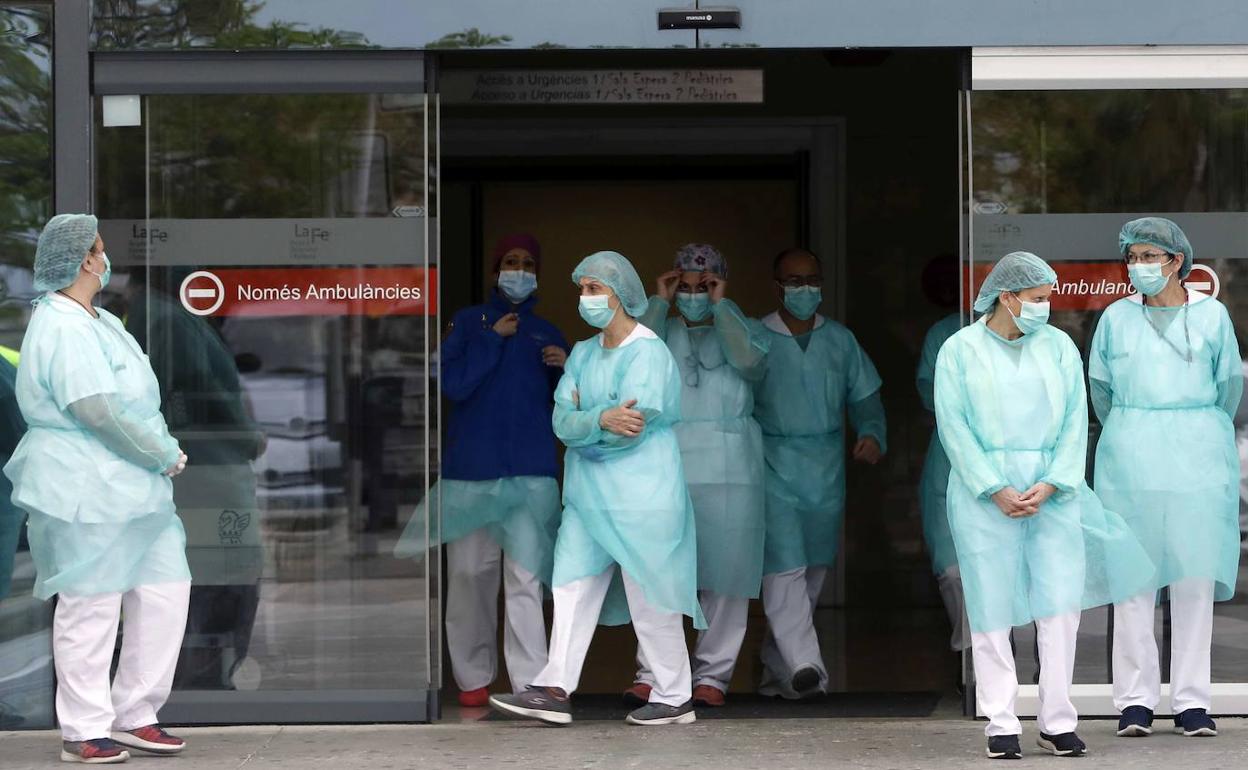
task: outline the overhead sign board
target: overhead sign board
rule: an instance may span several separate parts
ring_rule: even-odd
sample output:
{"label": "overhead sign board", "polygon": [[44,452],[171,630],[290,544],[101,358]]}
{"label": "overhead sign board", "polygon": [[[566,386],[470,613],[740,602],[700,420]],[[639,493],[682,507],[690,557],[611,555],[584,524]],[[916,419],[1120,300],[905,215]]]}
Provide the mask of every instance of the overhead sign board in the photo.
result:
{"label": "overhead sign board", "polygon": [[453,104],[496,105],[581,105],[604,104],[618,105],[735,104],[760,104],[764,102],[763,69],[637,69],[563,70],[509,70],[452,70],[442,73],[441,96],[443,102]]}

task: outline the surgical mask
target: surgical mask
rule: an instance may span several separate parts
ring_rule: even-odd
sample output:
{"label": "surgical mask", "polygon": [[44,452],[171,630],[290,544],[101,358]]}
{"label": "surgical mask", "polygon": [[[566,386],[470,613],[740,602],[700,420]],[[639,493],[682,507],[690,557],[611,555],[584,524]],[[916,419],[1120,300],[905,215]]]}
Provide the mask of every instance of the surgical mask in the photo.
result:
{"label": "surgical mask", "polygon": [[1025,335],[1032,333],[1045,326],[1049,318],[1051,305],[1050,301],[1040,302],[1026,302],[1021,300],[1021,307],[1019,315],[1014,315],[1007,303],[1006,308],[1011,315],[1017,328]]}
{"label": "surgical mask", "polygon": [[525,301],[535,292],[537,285],[537,278],[535,274],[524,270],[504,270],[499,273],[497,285],[506,298],[516,305]]}
{"label": "surgical mask", "polygon": [[705,320],[711,313],[711,306],[709,294],[704,292],[701,293],[676,293],[676,306],[679,312],[688,320],[696,323]]}
{"label": "surgical mask", "polygon": [[1161,264],[1138,264],[1128,265],[1129,280],[1136,290],[1145,296],[1151,297],[1157,295],[1165,288],[1173,274],[1165,275],[1163,268],[1169,262]]}
{"label": "surgical mask", "polygon": [[799,287],[784,287],[784,306],[790,313],[800,320],[806,321],[815,313],[822,300],[821,288],[812,286],[803,286]]}
{"label": "surgical mask", "polygon": [[100,253],[105,265],[105,269],[103,273],[96,273],[88,268],[84,267],[86,271],[97,277],[101,285],[101,291],[108,285],[111,279],[111,262],[106,253]]}
{"label": "surgical mask", "polygon": [[614,317],[616,311],[609,308],[609,295],[581,295],[579,302],[579,313],[585,322],[597,328],[602,329],[606,328]]}

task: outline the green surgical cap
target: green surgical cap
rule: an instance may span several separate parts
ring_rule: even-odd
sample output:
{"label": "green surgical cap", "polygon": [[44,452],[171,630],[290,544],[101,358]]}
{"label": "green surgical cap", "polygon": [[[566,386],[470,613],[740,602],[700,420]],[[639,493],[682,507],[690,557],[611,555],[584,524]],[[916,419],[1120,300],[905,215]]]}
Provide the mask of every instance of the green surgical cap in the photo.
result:
{"label": "green surgical cap", "polygon": [[1125,257],[1131,245],[1142,244],[1151,245],[1172,254],[1183,253],[1185,258],[1180,270],[1180,278],[1186,278],[1192,269],[1194,257],[1193,249],[1183,230],[1173,221],[1158,217],[1147,217],[1129,221],[1122,227],[1119,237],[1119,251]]}
{"label": "green surgical cap", "polygon": [[1001,292],[1006,291],[1015,292],[1034,287],[1054,284],[1057,279],[1056,273],[1043,259],[1029,252],[1014,252],[1000,258],[981,286],[973,308],[978,312],[986,313],[994,307]]}
{"label": "green surgical cap", "polygon": [[62,214],[52,217],[38,238],[34,267],[34,287],[36,291],[43,292],[55,291],[69,286],[77,277],[84,259],[93,246],[98,233],[98,221],[95,216],[87,214]]}
{"label": "green surgical cap", "polygon": [[615,292],[627,314],[635,319],[644,314],[648,306],[648,300],[643,284],[632,264],[621,254],[611,251],[601,251],[586,257],[575,269],[572,275],[572,282],[579,285],[581,279],[585,277],[595,278],[605,284]]}

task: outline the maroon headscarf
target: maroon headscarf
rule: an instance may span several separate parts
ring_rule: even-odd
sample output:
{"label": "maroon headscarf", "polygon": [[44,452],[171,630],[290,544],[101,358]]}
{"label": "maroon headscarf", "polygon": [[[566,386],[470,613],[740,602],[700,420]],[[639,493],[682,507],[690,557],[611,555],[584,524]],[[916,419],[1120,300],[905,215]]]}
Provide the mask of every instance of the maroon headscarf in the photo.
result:
{"label": "maroon headscarf", "polygon": [[531,235],[523,233],[515,233],[500,238],[495,245],[493,253],[493,269],[495,273],[499,272],[502,258],[513,249],[524,249],[532,255],[537,265],[537,273],[540,274],[541,262],[541,247],[536,238]]}

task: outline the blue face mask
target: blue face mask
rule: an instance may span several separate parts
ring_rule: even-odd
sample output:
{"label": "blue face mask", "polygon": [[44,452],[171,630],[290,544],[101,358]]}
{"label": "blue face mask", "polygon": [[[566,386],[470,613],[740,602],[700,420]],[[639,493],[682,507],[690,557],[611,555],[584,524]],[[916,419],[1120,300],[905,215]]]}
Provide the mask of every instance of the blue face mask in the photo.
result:
{"label": "blue face mask", "polygon": [[109,284],[111,277],[111,262],[105,252],[100,254],[105,264],[105,269],[103,273],[96,273],[89,269],[84,267],[88,272],[97,277],[101,285],[101,292]]}
{"label": "blue face mask", "polygon": [[801,287],[784,287],[784,306],[791,314],[800,320],[808,320],[816,311],[822,300],[821,287],[803,286]]}
{"label": "blue face mask", "polygon": [[501,293],[514,304],[520,304],[527,300],[535,291],[537,287],[537,279],[535,274],[524,270],[504,270],[499,273],[497,285]]}
{"label": "blue face mask", "polygon": [[688,320],[695,323],[703,321],[710,315],[712,308],[708,292],[700,293],[677,293],[676,298],[676,306],[679,312]]}
{"label": "blue face mask", "polygon": [[1149,297],[1155,296],[1164,290],[1173,274],[1165,275],[1163,268],[1169,262],[1161,264],[1136,264],[1127,266],[1130,283],[1142,294]]}
{"label": "blue face mask", "polygon": [[1014,315],[1006,304],[1007,312],[1010,312],[1016,326],[1024,335],[1033,333],[1047,324],[1050,313],[1051,303],[1047,301],[1043,302],[1027,302],[1020,299],[1021,306],[1019,315]]}
{"label": "blue face mask", "polygon": [[600,329],[606,328],[614,317],[616,311],[609,307],[609,295],[581,295],[579,302],[579,315],[590,325]]}

